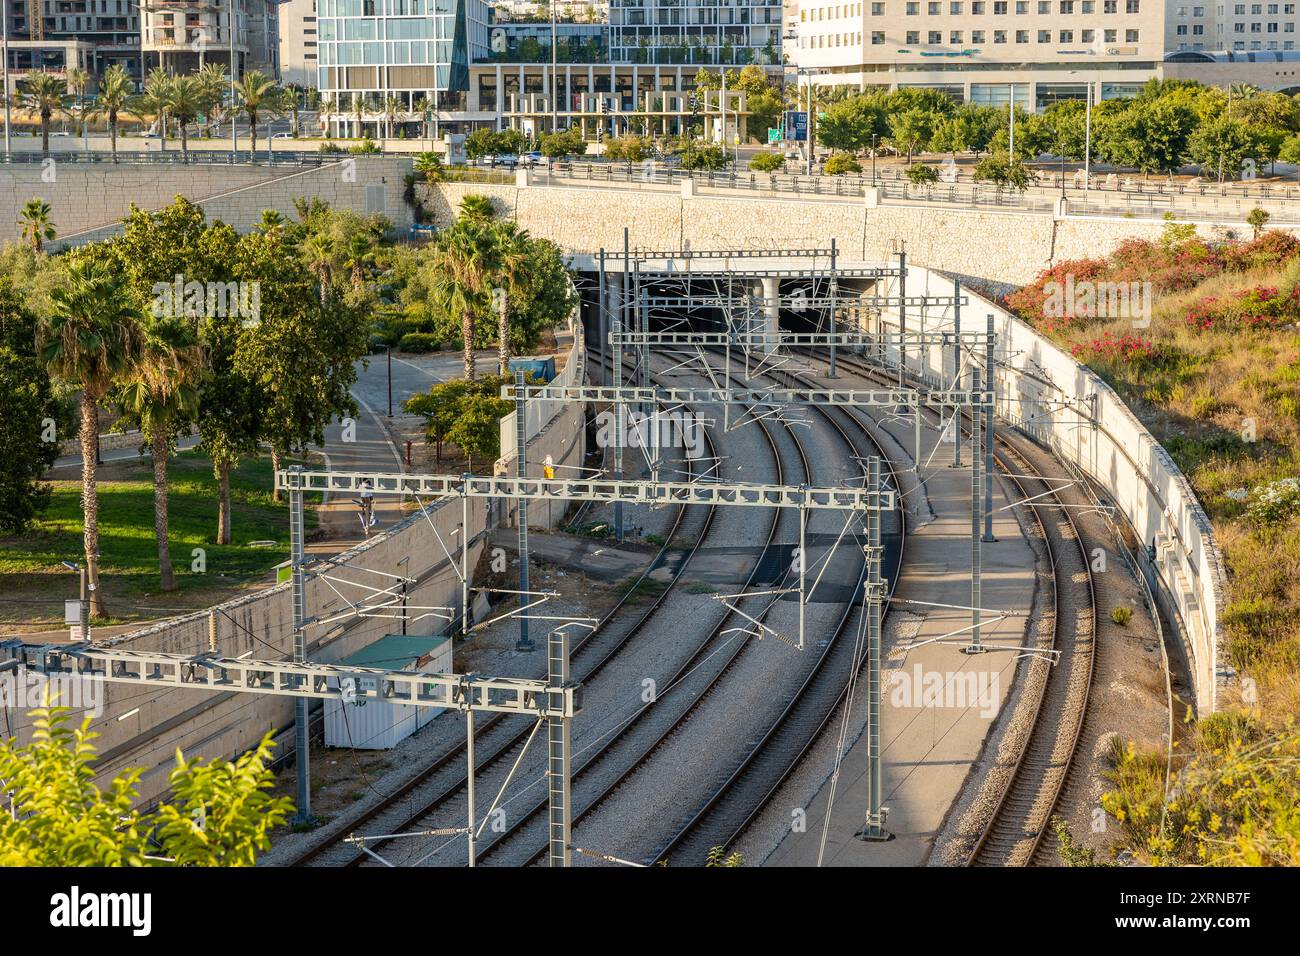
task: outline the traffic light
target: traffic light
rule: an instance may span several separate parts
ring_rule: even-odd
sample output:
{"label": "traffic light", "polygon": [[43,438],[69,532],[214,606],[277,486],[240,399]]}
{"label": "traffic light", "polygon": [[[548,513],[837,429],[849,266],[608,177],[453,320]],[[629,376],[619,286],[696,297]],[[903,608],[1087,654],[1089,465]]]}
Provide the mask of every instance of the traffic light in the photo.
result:
{"label": "traffic light", "polygon": [[695,114],[698,110],[698,101],[696,93],[693,92],[689,94],[688,101],[690,112]]}

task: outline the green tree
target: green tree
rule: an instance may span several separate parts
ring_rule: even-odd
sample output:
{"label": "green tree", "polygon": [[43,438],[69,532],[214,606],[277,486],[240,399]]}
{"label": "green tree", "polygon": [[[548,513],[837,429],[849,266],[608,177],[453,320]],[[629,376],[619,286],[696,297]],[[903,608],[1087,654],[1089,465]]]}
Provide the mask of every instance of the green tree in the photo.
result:
{"label": "green tree", "polygon": [[1252,129],[1246,122],[1225,115],[1203,123],[1190,138],[1188,145],[1188,153],[1204,174],[1216,175],[1220,181],[1226,178],[1236,178],[1240,173],[1246,159],[1259,159],[1263,150],[1260,132]]}
{"label": "green tree", "polygon": [[749,169],[759,172],[776,172],[784,169],[785,162],[784,157],[778,153],[770,152],[760,152],[751,159],[748,165]]}
{"label": "green tree", "polygon": [[25,81],[26,89],[20,96],[20,101],[25,108],[38,114],[41,126],[42,144],[42,156],[49,157],[49,136],[51,119],[56,112],[62,113],[66,111],[68,100],[66,80],[51,73],[37,72],[29,75]]}
{"label": "green tree", "polygon": [[76,115],[78,123],[78,134],[86,133],[87,115],[85,98],[90,82],[90,75],[86,70],[80,67],[73,67],[67,71],[67,87],[76,99]]}
{"label": "green tree", "polygon": [[472,472],[474,456],[494,460],[500,453],[500,418],[510,410],[511,403],[491,396],[471,391],[458,402],[456,418],[446,432],[446,439],[456,445],[467,457]]}
{"label": "green tree", "polygon": [[268,831],[283,823],[293,808],[288,798],[270,796],[274,776],[267,766],[274,743],[269,730],[256,748],[231,761],[186,760],[179,751],[169,781],[172,798],[149,815],[135,809],[140,768],[118,773],[103,791],[94,783],[95,733],[89,730],[89,716],[76,728],[69,726],[70,710],[64,707],[45,707],[32,711],[34,732],[30,742],[20,747],[13,737],[0,743],[0,774],[10,798],[10,812],[0,814],[0,866],[253,866],[258,852],[269,849]]}
{"label": "green tree", "polygon": [[26,201],[21,211],[18,223],[23,240],[38,254],[42,252],[46,241],[53,241],[56,237],[56,230],[50,219],[51,206],[41,198],[33,198]]}
{"label": "green tree", "polygon": [[490,197],[483,194],[468,194],[462,198],[459,205],[460,215],[463,219],[481,223],[491,220],[495,217],[495,210]]}
{"label": "green tree", "polygon": [[936,152],[948,152],[955,158],[957,153],[971,151],[978,134],[977,125],[974,119],[968,115],[960,114],[941,119],[935,126],[929,147]]}
{"label": "green tree", "polygon": [[586,150],[586,144],[580,130],[575,127],[564,131],[547,134],[541,137],[539,148],[543,155],[552,160],[560,161],[571,155],[584,155]]}
{"label": "green tree", "polygon": [[481,127],[470,132],[466,137],[464,145],[468,158],[473,161],[500,152],[498,135],[495,131]]}
{"label": "green tree", "polygon": [[1006,152],[989,154],[977,162],[973,171],[976,181],[990,182],[999,185],[1024,191],[1033,180],[1033,174],[1024,163],[1017,159],[1012,160]]}
{"label": "green tree", "polygon": [[[205,130],[217,124],[226,112],[225,98],[230,87],[228,75],[224,66],[216,62],[208,62],[195,74],[201,93],[201,111],[205,117]],[[235,104],[230,104],[232,109]]]}
{"label": "green tree", "polygon": [[1254,238],[1258,239],[1263,228],[1270,219],[1270,215],[1264,208],[1256,207],[1250,210],[1246,217],[1246,223],[1252,227]]}
{"label": "green tree", "polygon": [[905,154],[910,166],[914,154],[925,149],[932,135],[938,118],[936,114],[919,108],[912,108],[905,111],[891,115],[889,119],[889,140],[894,149]]}
{"label": "green tree", "polygon": [[117,396],[119,404],[138,423],[151,451],[154,487],[155,533],[159,559],[161,590],[165,592],[176,588],[168,541],[168,495],[167,466],[174,436],[191,425],[198,411],[199,385],[203,370],[203,356],[193,321],[185,316],[159,309],[143,323],[142,349],[133,369],[128,372]]}
{"label": "green tree", "polygon": [[40,360],[52,375],[68,386],[80,389],[83,533],[92,614],[105,617],[106,608],[99,582],[99,542],[96,467],[99,428],[98,407],[116,383],[134,367],[141,347],[140,311],[122,276],[113,274],[104,263],[85,259],[71,259],[66,268],[64,284],[52,291],[52,310],[42,329],[39,350]]}
{"label": "green tree", "polygon": [[413,167],[415,172],[424,178],[426,183],[432,185],[441,180],[444,168],[441,156],[434,152],[426,151],[417,154],[414,160]]}
{"label": "green tree", "polygon": [[1300,134],[1289,136],[1279,147],[1278,157],[1282,162],[1297,166],[1297,177],[1300,181]]}
{"label": "green tree", "polygon": [[285,108],[284,92],[272,78],[257,70],[249,70],[242,76],[236,86],[235,93],[239,108],[249,122],[251,142],[251,155],[255,161],[257,146],[257,125],[260,119],[270,120],[282,114]]}
{"label": "green tree", "polygon": [[732,155],[725,149],[716,145],[710,145],[691,150],[687,155],[683,156],[680,166],[684,170],[694,170],[717,171],[725,169],[732,161]]}
{"label": "green tree", "polygon": [[645,137],[634,135],[625,135],[607,140],[605,144],[605,157],[612,160],[622,160],[630,167],[653,156],[654,152],[652,142]]}
{"label": "green tree", "polygon": [[102,115],[106,117],[110,138],[113,161],[117,162],[117,140],[120,114],[127,109],[132,99],[133,84],[125,69],[117,63],[107,68],[100,82],[98,94],[90,116],[95,117]]}
{"label": "green tree", "polygon": [[828,148],[853,153],[857,153],[872,148],[874,135],[876,144],[883,141],[889,130],[885,112],[879,99],[871,96],[857,96],[830,106],[818,120],[815,129],[817,141]]}
{"label": "green tree", "polygon": [[1145,174],[1164,172],[1170,174],[1180,166],[1190,147],[1189,139],[1196,124],[1196,117],[1190,108],[1177,103],[1159,100],[1152,102],[1136,101],[1121,109],[1095,116],[1098,153],[1111,164],[1133,168]]}
{"label": "green tree", "polygon": [[464,380],[451,380],[432,385],[427,393],[416,394],[407,400],[404,407],[408,413],[422,416],[425,420],[427,440],[435,444],[436,461],[442,462],[442,445],[450,428],[456,419],[460,400],[468,393],[470,383]]}
{"label": "green tree", "polygon": [[46,372],[36,359],[37,319],[8,275],[0,276],[0,529],[12,534],[21,534],[50,501],[50,486],[40,481],[58,454],[58,438],[68,427],[68,418]]}

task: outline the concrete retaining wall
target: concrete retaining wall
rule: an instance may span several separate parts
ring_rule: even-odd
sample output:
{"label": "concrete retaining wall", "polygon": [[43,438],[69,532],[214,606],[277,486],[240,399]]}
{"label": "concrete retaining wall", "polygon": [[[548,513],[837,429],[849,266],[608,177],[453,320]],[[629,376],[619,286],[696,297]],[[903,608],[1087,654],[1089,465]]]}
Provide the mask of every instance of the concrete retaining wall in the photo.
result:
{"label": "concrete retaining wall", "polygon": [[[553,240],[568,252],[595,253],[598,249],[621,250],[625,225],[630,229],[631,245],[648,249],[709,248],[826,248],[833,237],[845,259],[885,260],[900,241],[914,261],[1002,287],[1024,284],[1055,261],[1103,255],[1129,237],[1157,238],[1165,226],[1159,221],[1118,218],[1056,217],[1051,211],[952,208],[929,204],[867,207],[863,200],[760,197],[737,190],[722,194],[696,194],[689,198],[665,187],[623,188],[494,185],[453,182],[415,188],[430,219],[443,226],[454,219],[459,201],[472,192],[490,196],[499,210],[535,235]],[[1231,230],[1223,226],[1203,224],[1198,227],[1205,235],[1223,237]]]}
{"label": "concrete retaining wall", "polygon": [[19,205],[32,195],[39,195],[55,204],[52,195],[60,200],[52,215],[61,237],[50,245],[51,251],[116,236],[132,201],[150,211],[162,208],[180,194],[202,206],[209,221],[221,220],[243,233],[259,224],[263,210],[272,209],[291,219],[295,216],[294,199],[316,196],[338,209],[348,209],[364,215],[379,211],[394,223],[395,231],[405,234],[413,220],[411,209],[404,199],[404,176],[412,170],[410,157],[375,156],[350,156],[321,167],[301,168],[229,166],[107,168],[100,164],[80,168],[72,164],[59,165],[58,192],[24,194],[16,186],[11,198]]}
{"label": "concrete retaining wall", "polygon": [[[989,314],[993,316],[998,355],[1009,356],[1015,368],[999,365],[995,380],[999,416],[1052,448],[1062,460],[1074,464],[1097,482],[1145,546],[1154,546],[1154,561],[1138,554],[1164,610],[1180,629],[1201,714],[1215,711],[1219,687],[1234,677],[1221,636],[1219,617],[1227,577],[1209,520],[1187,480],[1164,449],[1114,391],[1103,380],[1029,326],[991,302],[963,289],[970,303],[962,310],[962,331],[984,331]],[[920,355],[912,354],[908,365],[935,386],[950,387],[955,371],[952,349],[935,346]],[[947,275],[908,264],[907,295],[953,296],[953,282]],[[908,331],[952,330],[952,311],[946,308],[908,317]],[[884,328],[897,332],[897,313],[888,312],[881,318]]]}

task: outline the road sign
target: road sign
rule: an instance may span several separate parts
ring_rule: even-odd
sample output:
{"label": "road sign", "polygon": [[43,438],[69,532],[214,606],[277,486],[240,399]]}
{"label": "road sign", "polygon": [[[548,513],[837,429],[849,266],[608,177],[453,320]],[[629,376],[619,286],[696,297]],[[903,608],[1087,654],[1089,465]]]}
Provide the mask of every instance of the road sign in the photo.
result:
{"label": "road sign", "polygon": [[779,143],[782,139],[782,130],[779,128],[768,128],[768,144],[771,145]]}

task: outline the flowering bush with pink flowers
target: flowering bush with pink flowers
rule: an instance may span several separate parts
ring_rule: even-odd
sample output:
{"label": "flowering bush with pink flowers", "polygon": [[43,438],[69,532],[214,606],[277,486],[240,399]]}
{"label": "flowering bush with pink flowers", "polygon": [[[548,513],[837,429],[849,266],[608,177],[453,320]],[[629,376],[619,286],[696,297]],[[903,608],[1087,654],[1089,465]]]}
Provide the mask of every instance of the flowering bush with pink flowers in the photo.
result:
{"label": "flowering bush with pink flowers", "polygon": [[1088,341],[1077,344],[1071,350],[1073,355],[1081,360],[1098,359],[1114,362],[1132,362],[1149,360],[1155,358],[1157,354],[1156,346],[1150,341],[1129,333],[1117,336],[1107,331]]}

